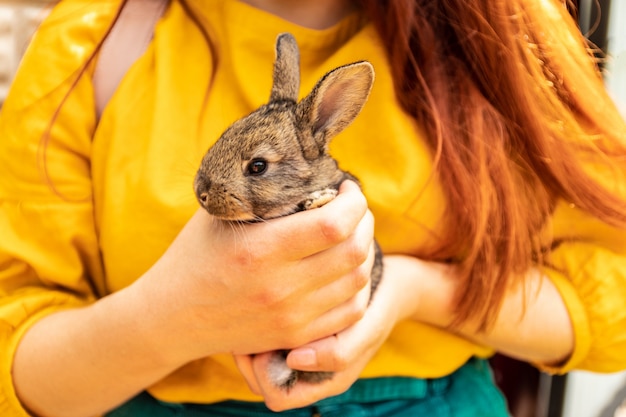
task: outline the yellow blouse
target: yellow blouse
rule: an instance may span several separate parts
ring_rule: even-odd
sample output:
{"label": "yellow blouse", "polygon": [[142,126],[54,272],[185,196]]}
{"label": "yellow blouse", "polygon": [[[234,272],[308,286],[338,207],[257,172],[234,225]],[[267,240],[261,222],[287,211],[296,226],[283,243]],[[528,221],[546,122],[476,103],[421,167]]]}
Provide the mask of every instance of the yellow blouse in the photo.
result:
{"label": "yellow blouse", "polygon": [[[376,235],[385,252],[419,255],[445,230],[442,215],[446,203],[439,183],[429,180],[432,159],[419,130],[396,103],[385,53],[373,27],[354,14],[328,30],[308,30],[233,0],[190,0],[210,36],[213,48],[175,0],[157,26],[153,42],[122,81],[98,123],[95,114],[91,71],[77,83],[54,125],[47,145],[41,142],[49,122],[80,67],[112,21],[120,0],[63,0],[41,27],[29,48],[0,115],[0,415],[26,416],[14,393],[11,377],[12,358],[21,335],[39,318],[56,311],[82,305],[129,285],[156,261],[197,208],[191,186],[195,170],[208,147],[230,123],[268,100],[276,34],[286,31],[293,33],[301,47],[303,96],[325,72],[340,65],[364,59],[371,61],[377,76],[370,99],[358,119],[332,142],[331,151],[342,167],[359,177],[376,219]],[[556,212],[551,235],[576,237],[576,243],[563,244],[554,254],[555,270],[546,270],[566,301],[575,328],[576,346],[571,360],[556,372],[565,372],[573,368],[610,371],[626,368],[626,233],[613,229],[564,204]],[[421,323],[400,322],[361,377],[390,376],[438,377],[451,373],[472,356],[489,356],[493,350]],[[229,355],[218,355],[189,364],[149,389],[152,394],[165,401],[215,402],[226,399],[261,400],[250,392]]]}

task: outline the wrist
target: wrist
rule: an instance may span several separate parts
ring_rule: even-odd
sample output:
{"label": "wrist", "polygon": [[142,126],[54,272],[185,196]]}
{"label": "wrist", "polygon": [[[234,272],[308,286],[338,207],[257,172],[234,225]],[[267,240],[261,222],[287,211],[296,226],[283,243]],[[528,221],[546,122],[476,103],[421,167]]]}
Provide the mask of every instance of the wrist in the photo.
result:
{"label": "wrist", "polygon": [[36,322],[23,336],[17,349],[13,364],[13,377],[17,393],[24,406],[39,415],[99,415],[126,400],[164,377],[179,366],[165,361],[158,344],[146,336],[140,311],[135,308],[132,291],[122,290],[84,307],[63,310],[47,315]]}
{"label": "wrist", "polygon": [[441,263],[425,261],[409,256],[393,255],[386,257],[385,263],[386,279],[392,279],[400,281],[402,285],[399,285],[397,293],[400,319],[405,319],[417,321],[446,329],[454,320],[454,299],[457,283],[455,278],[454,266]]}
{"label": "wrist", "polygon": [[149,292],[145,291],[147,286],[135,284],[110,295],[100,300],[92,306],[94,321],[101,323],[101,326],[118,326],[118,336],[124,340],[125,350],[131,354],[140,354],[143,364],[154,369],[161,369],[167,372],[176,369],[186,362],[176,346],[179,341],[168,329],[168,321],[161,315],[166,313],[159,310],[165,310],[157,298],[153,298]]}
{"label": "wrist", "polygon": [[[144,341],[144,349],[156,366],[175,369],[192,361],[214,354],[228,351],[223,345],[220,331],[218,326],[211,324],[212,320],[202,308],[198,311],[196,300],[185,295],[190,289],[183,285],[174,283],[180,278],[166,269],[152,268],[132,285],[124,290],[124,299],[119,302],[128,308],[128,316],[136,322],[137,339]],[[215,329],[208,338],[206,329]],[[181,292],[176,293],[172,285],[176,285]]]}

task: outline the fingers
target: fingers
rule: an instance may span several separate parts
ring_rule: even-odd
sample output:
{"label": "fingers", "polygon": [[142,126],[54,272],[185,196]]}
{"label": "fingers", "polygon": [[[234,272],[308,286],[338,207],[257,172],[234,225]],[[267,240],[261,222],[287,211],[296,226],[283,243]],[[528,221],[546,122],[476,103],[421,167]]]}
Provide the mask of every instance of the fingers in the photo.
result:
{"label": "fingers", "polygon": [[[283,348],[293,348],[304,344],[339,332],[351,326],[362,318],[367,311],[371,295],[370,277],[375,257],[374,245],[371,244],[370,254],[361,265],[349,273],[326,286],[319,288],[299,303],[314,303],[327,309],[324,314],[308,322],[295,331],[291,331],[286,328],[284,334],[289,335],[289,340],[284,340]],[[290,313],[288,313],[279,320],[289,320]],[[306,340],[295,337],[297,335],[306,335]],[[294,321],[301,322],[297,321],[298,317],[293,317]]]}
{"label": "fingers", "polygon": [[322,305],[335,306],[348,300],[364,288],[370,286],[371,272],[374,264],[375,256],[373,241],[369,230],[366,230],[367,236],[361,237],[359,232],[346,244],[335,247],[301,261],[301,267],[313,271],[318,275],[328,275],[326,285],[319,287],[314,295]]}
{"label": "fingers", "polygon": [[257,395],[261,395],[261,390],[255,373],[253,367],[253,355],[234,355],[234,358],[239,370],[246,381],[250,390]]}
{"label": "fingers", "polygon": [[290,368],[306,371],[328,372],[341,373],[363,360],[364,357],[369,358],[378,348],[387,335],[384,329],[369,329],[358,324],[348,330],[310,343],[302,347],[292,350],[287,357],[287,363]]}
{"label": "fingers", "polygon": [[270,352],[257,355],[252,359],[252,368],[261,394],[264,398],[266,404],[272,411],[281,411],[305,406],[327,397],[339,394],[348,388],[354,380],[338,381],[332,380],[317,384],[311,384],[300,381],[293,387],[289,390],[282,389],[276,386],[272,381],[268,371],[273,353]]}
{"label": "fingers", "polygon": [[331,336],[325,337],[291,350],[287,357],[287,365],[293,369],[309,371],[343,372],[355,363],[372,356],[388,336],[396,322],[398,317],[394,299],[395,286],[388,280],[382,280],[377,290],[377,294],[366,307],[366,311],[362,318],[353,325]]}
{"label": "fingers", "polygon": [[301,346],[311,340],[315,340],[343,331],[362,319],[366,312],[368,307],[370,296],[370,287],[369,285],[362,288],[356,295],[346,302],[339,306],[332,309],[323,315],[319,319],[308,324],[307,335],[311,339],[305,340],[292,340],[293,343],[287,346],[287,348],[292,348],[297,346]]}
{"label": "fingers", "polygon": [[[301,326],[302,321],[303,305],[315,306],[316,317],[305,317],[309,332],[313,337],[307,340],[291,340],[289,345],[282,346],[286,348],[304,343],[316,338],[340,331],[362,317],[367,305],[367,294],[363,295],[362,290],[367,287],[369,292],[370,279],[374,258],[373,242],[374,220],[372,213],[367,210],[354,230],[343,242],[294,262],[294,266],[288,274],[283,273],[275,277],[284,284],[264,287],[264,291],[258,298],[275,309],[284,309],[275,326],[284,330],[285,334],[294,334],[293,329],[294,325]],[[296,299],[290,294],[301,294]],[[299,236],[298,241],[308,241]],[[321,318],[318,312],[326,312]],[[297,303],[289,308],[288,303]]]}
{"label": "fingers", "polygon": [[[336,305],[337,297],[344,295],[352,295],[365,286],[369,284],[373,262],[374,218],[369,209],[361,219],[353,233],[342,242],[329,248],[301,259],[298,268],[315,273],[318,287],[324,289],[327,284],[328,286],[324,295],[328,301]],[[338,282],[334,282],[339,277],[344,277]]]}
{"label": "fingers", "polygon": [[349,239],[362,221],[367,212],[367,202],[359,187],[353,181],[344,181],[336,198],[322,207],[273,220],[262,226],[268,226],[272,236],[272,242],[278,250],[288,254],[292,260],[300,259],[333,247]]}
{"label": "fingers", "polygon": [[[287,364],[290,368],[308,371],[334,371],[333,379],[318,383],[310,383],[300,380],[289,390],[280,389],[273,384],[268,371],[272,353],[256,354],[251,361],[241,368],[252,389],[262,395],[267,406],[274,411],[279,411],[306,406],[324,398],[340,394],[349,388],[359,376],[366,365],[387,337],[396,322],[394,313],[393,302],[389,296],[388,285],[381,285],[377,291],[381,291],[384,297],[375,297],[370,303],[370,289],[368,284],[350,301],[366,311],[364,316],[355,323],[334,335],[324,337],[292,350],[287,357]],[[331,310],[328,314],[346,315],[347,304]],[[374,254],[372,246],[371,257],[364,263],[370,272]]]}
{"label": "fingers", "polygon": [[[287,358],[287,363],[290,368],[304,371],[340,372],[345,371],[358,357],[361,347],[357,348],[356,344],[351,340],[346,340],[344,336],[334,335],[310,343],[303,347],[294,350],[290,352]],[[364,339],[361,336],[359,340]]]}

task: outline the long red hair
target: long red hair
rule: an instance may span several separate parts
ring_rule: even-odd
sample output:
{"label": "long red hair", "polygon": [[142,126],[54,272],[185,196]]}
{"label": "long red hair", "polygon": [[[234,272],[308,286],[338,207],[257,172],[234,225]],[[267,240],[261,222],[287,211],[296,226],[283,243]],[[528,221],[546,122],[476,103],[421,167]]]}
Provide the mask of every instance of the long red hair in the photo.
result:
{"label": "long red hair", "polygon": [[464,268],[458,297],[456,325],[472,318],[484,328],[494,321],[508,287],[521,283],[526,272],[547,257],[554,242],[541,242],[539,237],[559,199],[573,204],[611,225],[626,227],[626,201],[600,185],[586,170],[587,163],[615,164],[616,172],[624,180],[622,164],[626,155],[626,124],[606,92],[591,50],[570,15],[565,0],[396,0],[392,1],[358,0],[377,28],[388,53],[394,77],[396,93],[404,109],[415,118],[423,128],[436,161],[436,177],[442,184],[448,199],[448,218],[453,224],[443,242],[428,255],[434,258],[457,260]]}

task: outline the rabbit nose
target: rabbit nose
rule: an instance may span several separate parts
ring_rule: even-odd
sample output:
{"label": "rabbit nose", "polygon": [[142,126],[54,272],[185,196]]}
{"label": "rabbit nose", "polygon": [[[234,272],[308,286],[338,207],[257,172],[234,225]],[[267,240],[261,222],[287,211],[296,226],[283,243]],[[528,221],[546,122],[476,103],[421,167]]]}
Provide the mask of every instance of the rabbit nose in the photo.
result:
{"label": "rabbit nose", "polygon": [[206,207],[208,203],[209,197],[209,191],[211,187],[211,181],[203,176],[197,174],[195,181],[195,193],[198,199],[202,206]]}

